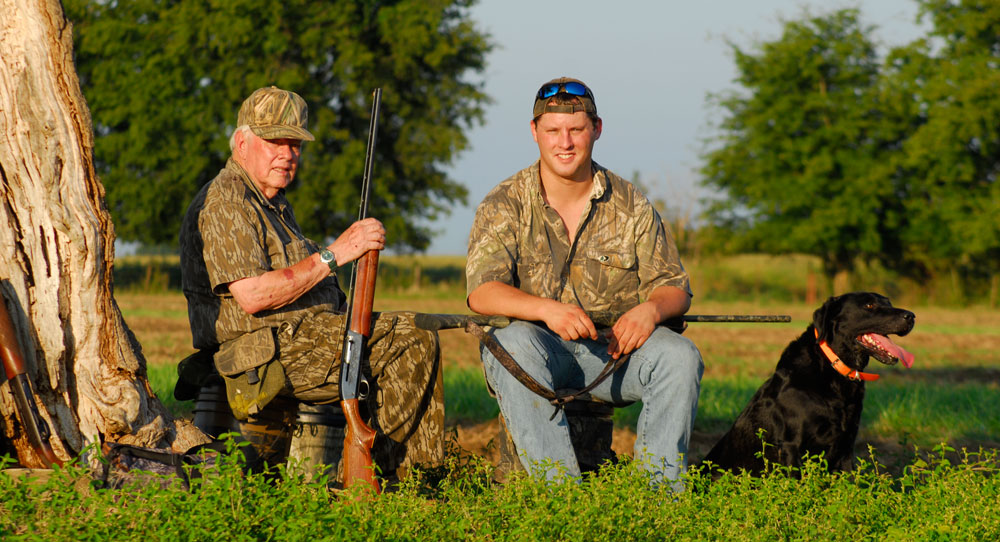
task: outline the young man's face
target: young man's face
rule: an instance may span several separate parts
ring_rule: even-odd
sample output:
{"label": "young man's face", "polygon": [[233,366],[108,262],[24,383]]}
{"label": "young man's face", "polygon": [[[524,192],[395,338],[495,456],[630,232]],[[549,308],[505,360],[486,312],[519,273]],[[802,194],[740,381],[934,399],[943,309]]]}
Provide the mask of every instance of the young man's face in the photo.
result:
{"label": "young man's face", "polygon": [[297,139],[263,139],[249,132],[244,132],[242,138],[237,139],[236,153],[241,165],[267,198],[273,197],[279,190],[288,186],[294,178],[301,153],[301,141]]}
{"label": "young man's face", "polygon": [[580,111],[573,113],[545,113],[531,123],[532,135],[539,147],[542,175],[546,178],[555,177],[572,181],[585,181],[591,179],[591,157],[594,144],[601,134],[602,124],[599,118],[595,124],[585,112]]}

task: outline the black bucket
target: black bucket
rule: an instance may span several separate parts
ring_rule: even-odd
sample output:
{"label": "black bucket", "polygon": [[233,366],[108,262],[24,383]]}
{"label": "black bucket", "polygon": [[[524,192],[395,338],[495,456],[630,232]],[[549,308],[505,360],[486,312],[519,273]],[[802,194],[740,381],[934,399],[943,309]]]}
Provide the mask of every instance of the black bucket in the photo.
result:
{"label": "black bucket", "polygon": [[194,409],[193,424],[202,431],[212,437],[217,438],[224,433],[238,431],[239,427],[233,415],[229,405],[224,384],[220,381],[203,386],[200,390],[195,401]]}

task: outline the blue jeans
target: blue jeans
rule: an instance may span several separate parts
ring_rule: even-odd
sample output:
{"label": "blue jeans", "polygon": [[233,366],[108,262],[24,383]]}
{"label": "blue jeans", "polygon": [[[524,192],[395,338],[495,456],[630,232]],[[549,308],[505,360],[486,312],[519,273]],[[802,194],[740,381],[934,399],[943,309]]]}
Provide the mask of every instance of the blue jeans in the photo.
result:
{"label": "blue jeans", "polygon": [[[655,485],[668,480],[676,491],[684,489],[679,477],[685,466],[689,440],[696,413],[701,379],[704,366],[699,352],[691,341],[664,327],[657,327],[649,338],[620,369],[590,392],[595,398],[616,403],[642,401],[643,407],[638,420],[635,458],[649,473]],[[561,472],[574,477],[580,475],[565,413],[561,411],[552,418],[554,407],[545,399],[530,391],[506,370],[486,348],[480,348],[487,378],[498,399],[499,406],[523,465],[528,471],[551,480]],[[579,389],[590,383],[611,359],[607,352],[608,343],[589,340],[566,341],[546,328],[527,322],[517,321],[504,328],[493,329],[493,335],[527,373],[550,389],[572,388]]]}

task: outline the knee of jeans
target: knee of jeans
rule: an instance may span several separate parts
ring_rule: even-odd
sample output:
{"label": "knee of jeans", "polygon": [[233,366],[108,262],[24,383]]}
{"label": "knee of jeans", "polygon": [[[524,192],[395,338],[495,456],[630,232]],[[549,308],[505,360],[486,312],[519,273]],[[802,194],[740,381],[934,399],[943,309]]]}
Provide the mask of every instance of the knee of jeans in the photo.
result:
{"label": "knee of jeans", "polygon": [[548,348],[545,343],[545,331],[538,326],[527,322],[516,321],[503,328],[498,328],[493,331],[494,337],[500,345],[517,360],[518,356],[533,357],[547,352]]}
{"label": "knee of jeans", "polygon": [[[553,354],[545,342],[545,331],[533,324],[522,322],[514,322],[505,328],[498,328],[493,331],[494,338],[520,367],[537,378],[549,372],[548,363],[550,358]],[[502,374],[508,373],[487,349],[483,346],[482,351],[483,360],[487,367]]]}
{"label": "knee of jeans", "polygon": [[658,329],[657,331],[660,335],[657,346],[658,361],[657,366],[669,367],[669,371],[674,377],[696,382],[700,380],[704,370],[704,363],[699,350],[691,340],[666,329]]}

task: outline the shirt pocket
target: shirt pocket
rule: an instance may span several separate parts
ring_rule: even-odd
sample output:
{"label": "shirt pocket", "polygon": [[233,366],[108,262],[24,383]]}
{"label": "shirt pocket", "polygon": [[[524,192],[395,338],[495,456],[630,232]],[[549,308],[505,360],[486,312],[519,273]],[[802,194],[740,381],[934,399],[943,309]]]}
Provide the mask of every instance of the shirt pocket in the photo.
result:
{"label": "shirt pocket", "polygon": [[626,310],[625,306],[637,304],[639,283],[637,269],[637,258],[635,252],[622,249],[617,250],[596,248],[589,249],[586,253],[587,262],[585,268],[585,278],[586,290],[596,296],[590,301],[596,306],[603,306],[613,310]]}
{"label": "shirt pocket", "polygon": [[224,376],[233,376],[261,366],[273,360],[276,354],[276,347],[274,333],[271,327],[266,327],[245,334],[235,339],[223,343],[214,357],[215,364],[219,373]]}
{"label": "shirt pocket", "polygon": [[560,281],[551,255],[533,252],[522,253],[516,262],[515,277],[516,282],[514,286],[529,294],[544,298],[559,299],[558,288]]}

